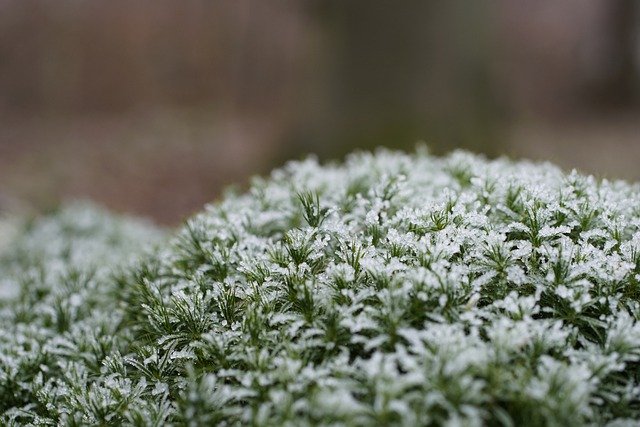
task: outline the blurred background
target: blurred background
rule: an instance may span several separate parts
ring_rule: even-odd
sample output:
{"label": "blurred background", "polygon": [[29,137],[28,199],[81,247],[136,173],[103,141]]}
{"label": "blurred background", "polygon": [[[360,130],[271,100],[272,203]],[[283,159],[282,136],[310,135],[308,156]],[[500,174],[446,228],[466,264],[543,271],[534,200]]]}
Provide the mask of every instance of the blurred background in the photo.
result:
{"label": "blurred background", "polygon": [[422,140],[437,154],[461,147],[488,155],[546,160],[609,178],[640,180],[640,2],[636,0],[501,0],[483,1],[273,0],[138,0],[0,0],[0,208],[47,209],[68,198],[91,198],[117,211],[148,216],[163,224],[176,224],[214,198],[229,184],[244,185],[252,174],[263,174],[287,160],[315,152],[321,159],[338,159],[351,150],[383,146],[409,150]]}

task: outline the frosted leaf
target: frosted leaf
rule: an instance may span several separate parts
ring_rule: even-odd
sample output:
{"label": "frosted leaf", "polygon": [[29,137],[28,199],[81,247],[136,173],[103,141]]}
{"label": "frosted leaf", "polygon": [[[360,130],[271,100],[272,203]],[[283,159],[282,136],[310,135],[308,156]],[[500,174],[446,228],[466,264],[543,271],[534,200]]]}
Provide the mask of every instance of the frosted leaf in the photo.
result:
{"label": "frosted leaf", "polygon": [[[192,218],[168,242],[146,224],[112,217],[93,208],[72,208],[39,220],[15,236],[10,250],[0,253],[0,280],[18,291],[0,307],[0,388],[11,395],[1,417],[3,424],[272,425],[516,425],[528,422],[544,425],[623,425],[640,417],[640,387],[635,372],[640,356],[640,188],[626,183],[602,181],[573,172],[567,175],[553,166],[499,159],[490,161],[460,151],[441,159],[424,153],[411,155],[383,150],[350,155],[343,163],[322,165],[315,159],[293,162],[263,178],[255,178],[246,194],[228,194]],[[160,246],[140,258],[145,242],[160,242]]]}

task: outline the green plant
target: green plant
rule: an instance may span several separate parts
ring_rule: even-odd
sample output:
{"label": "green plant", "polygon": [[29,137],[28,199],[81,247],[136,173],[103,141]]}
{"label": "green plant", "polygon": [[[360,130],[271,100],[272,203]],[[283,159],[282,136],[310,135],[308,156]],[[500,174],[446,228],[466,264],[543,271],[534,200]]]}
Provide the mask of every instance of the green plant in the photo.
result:
{"label": "green plant", "polygon": [[[5,424],[253,425],[636,425],[640,415],[640,188],[623,182],[600,181],[574,172],[567,174],[552,166],[502,160],[489,161],[461,152],[442,158],[382,151],[350,156],[344,164],[319,165],[314,159],[289,164],[266,179],[256,179],[247,194],[227,196],[195,216],[168,242],[157,231],[89,209],[73,208],[32,223],[0,257],[1,279],[21,287],[20,296],[3,304],[0,320],[0,408]],[[157,242],[154,250],[144,252],[141,242]]]}

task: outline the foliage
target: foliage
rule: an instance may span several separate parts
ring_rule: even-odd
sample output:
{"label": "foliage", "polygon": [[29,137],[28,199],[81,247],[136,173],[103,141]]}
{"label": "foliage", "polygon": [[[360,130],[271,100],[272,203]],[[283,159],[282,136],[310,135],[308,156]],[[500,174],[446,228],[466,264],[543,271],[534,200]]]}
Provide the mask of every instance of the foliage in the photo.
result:
{"label": "foliage", "polygon": [[2,278],[21,284],[20,296],[3,307],[0,341],[0,409],[6,423],[85,425],[239,425],[637,425],[640,413],[640,192],[638,186],[563,172],[552,166],[502,160],[488,161],[462,152],[438,159],[421,152],[411,155],[384,151],[353,155],[343,164],[319,165],[314,159],[291,163],[264,179],[256,179],[247,194],[229,195],[192,218],[170,241],[132,263],[131,256],[143,253],[140,242],[159,241],[158,232],[90,210],[72,209],[35,222],[13,245],[2,261]]}

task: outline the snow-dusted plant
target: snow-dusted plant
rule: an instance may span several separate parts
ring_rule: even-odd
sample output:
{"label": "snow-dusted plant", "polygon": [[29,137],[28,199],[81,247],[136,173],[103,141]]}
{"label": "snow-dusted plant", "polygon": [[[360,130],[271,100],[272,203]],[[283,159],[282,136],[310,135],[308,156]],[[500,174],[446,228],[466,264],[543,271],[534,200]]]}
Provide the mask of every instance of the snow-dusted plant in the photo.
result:
{"label": "snow-dusted plant", "polygon": [[640,187],[572,173],[567,175],[553,166],[503,160],[491,161],[460,152],[440,159],[421,152],[411,155],[382,151],[350,156],[344,164],[319,165],[314,159],[291,163],[264,179],[256,179],[246,194],[230,194],[187,222],[169,243],[160,242],[156,250],[131,264],[131,255],[141,253],[140,242],[158,240],[149,229],[93,212],[71,211],[37,223],[14,244],[2,264],[2,278],[21,283],[20,296],[2,309],[0,344],[0,409],[6,424],[119,425],[559,425],[640,425]]}

